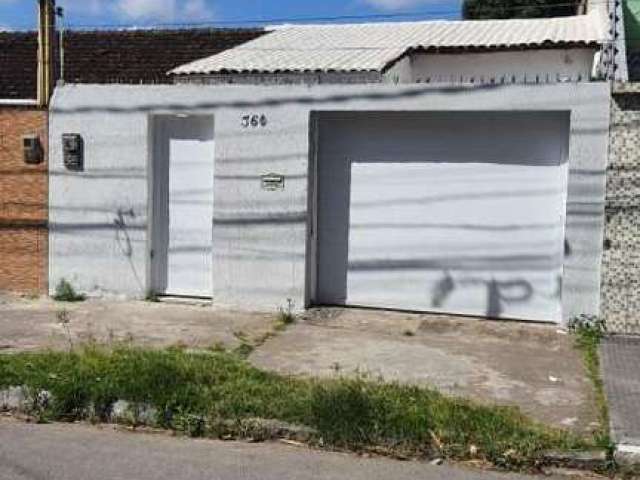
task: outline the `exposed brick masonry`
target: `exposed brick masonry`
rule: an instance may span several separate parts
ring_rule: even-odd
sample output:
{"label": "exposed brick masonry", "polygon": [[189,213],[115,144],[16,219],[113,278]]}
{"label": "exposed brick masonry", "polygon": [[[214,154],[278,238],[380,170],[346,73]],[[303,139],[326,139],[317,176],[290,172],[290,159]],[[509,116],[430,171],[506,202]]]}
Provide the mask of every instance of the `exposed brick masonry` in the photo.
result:
{"label": "exposed brick masonry", "polygon": [[[14,108],[0,105],[0,289],[25,293],[44,293],[47,289],[47,268],[48,246],[47,223],[48,213],[47,204],[48,190],[46,154],[47,148],[47,111],[30,108]],[[29,165],[24,162],[22,140],[23,135],[37,134],[44,150],[43,162],[37,165]]]}

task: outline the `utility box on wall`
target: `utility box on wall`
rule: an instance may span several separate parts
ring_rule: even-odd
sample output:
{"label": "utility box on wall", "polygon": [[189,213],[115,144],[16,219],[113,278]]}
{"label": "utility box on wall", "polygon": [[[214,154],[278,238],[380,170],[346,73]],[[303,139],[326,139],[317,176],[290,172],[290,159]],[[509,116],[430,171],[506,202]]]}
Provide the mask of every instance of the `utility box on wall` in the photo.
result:
{"label": "utility box on wall", "polygon": [[34,134],[30,135],[24,135],[22,138],[23,144],[24,162],[27,164],[40,164],[43,160],[43,150],[42,145],[38,136]]}
{"label": "utility box on wall", "polygon": [[76,171],[84,171],[84,146],[82,137],[78,134],[62,134],[64,164],[67,170]]}

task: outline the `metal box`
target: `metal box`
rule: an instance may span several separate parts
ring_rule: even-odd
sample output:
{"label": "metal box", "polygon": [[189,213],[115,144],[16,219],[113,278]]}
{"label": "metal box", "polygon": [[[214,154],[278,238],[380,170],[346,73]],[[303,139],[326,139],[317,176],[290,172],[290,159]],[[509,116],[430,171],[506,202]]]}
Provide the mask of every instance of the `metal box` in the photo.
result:
{"label": "metal box", "polygon": [[26,135],[22,137],[24,158],[24,162],[28,164],[40,164],[43,160],[43,150],[42,145],[38,136],[34,134],[32,135]]}
{"label": "metal box", "polygon": [[77,134],[63,134],[62,136],[64,164],[67,169],[71,171],[84,171],[84,144],[81,135]]}

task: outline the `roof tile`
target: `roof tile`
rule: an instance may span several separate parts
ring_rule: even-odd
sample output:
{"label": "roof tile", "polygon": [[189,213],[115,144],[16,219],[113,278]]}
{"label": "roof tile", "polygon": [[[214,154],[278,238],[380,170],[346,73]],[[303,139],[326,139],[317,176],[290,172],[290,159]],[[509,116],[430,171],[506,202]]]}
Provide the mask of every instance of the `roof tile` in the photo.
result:
{"label": "roof tile", "polygon": [[[126,83],[130,84],[149,83],[172,83],[166,72],[177,66],[203,56],[216,54],[263,35],[264,31],[256,29],[182,29],[174,30],[67,31],[65,35],[65,81],[76,83]],[[37,81],[37,34],[33,32],[0,32],[0,99],[20,99],[35,98]],[[59,55],[55,53],[56,68],[59,72]]]}

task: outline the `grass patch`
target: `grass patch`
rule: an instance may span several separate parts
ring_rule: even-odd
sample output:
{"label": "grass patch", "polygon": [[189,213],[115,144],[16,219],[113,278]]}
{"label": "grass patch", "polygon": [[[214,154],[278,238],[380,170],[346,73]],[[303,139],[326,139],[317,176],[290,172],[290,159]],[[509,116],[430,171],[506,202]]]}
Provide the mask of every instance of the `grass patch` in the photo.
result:
{"label": "grass patch", "polygon": [[575,337],[575,346],[581,351],[588,376],[593,385],[596,405],[599,417],[600,426],[599,430],[595,435],[596,444],[600,447],[607,449],[612,455],[614,446],[609,434],[609,410],[600,369],[599,346],[606,332],[606,324],[602,319],[585,316],[579,316],[570,323],[569,328]]}
{"label": "grass patch", "polygon": [[54,300],[61,302],[81,302],[86,300],[86,295],[77,293],[73,286],[64,278],[57,284],[54,296],[53,295]]}
{"label": "grass patch", "polygon": [[38,404],[36,396],[44,390],[51,393],[51,399],[39,412],[42,418],[67,421],[82,419],[108,420],[112,403],[118,400],[151,406],[157,411],[156,425],[197,435],[217,436],[214,425],[222,420],[234,422],[252,418],[272,419],[310,427],[318,433],[311,442],[333,448],[360,451],[372,451],[407,457],[430,458],[437,457],[463,460],[475,458],[510,467],[532,466],[542,450],[585,448],[584,441],[566,432],[547,428],[531,421],[512,408],[482,406],[468,401],[446,397],[433,390],[390,383],[373,382],[364,378],[321,380],[294,378],[262,371],[251,366],[237,354],[214,350],[201,354],[188,353],[182,349],[152,350],[124,346],[109,350],[94,345],[67,352],[24,353],[13,355],[0,355],[0,387],[25,386],[34,394],[34,405]]}

